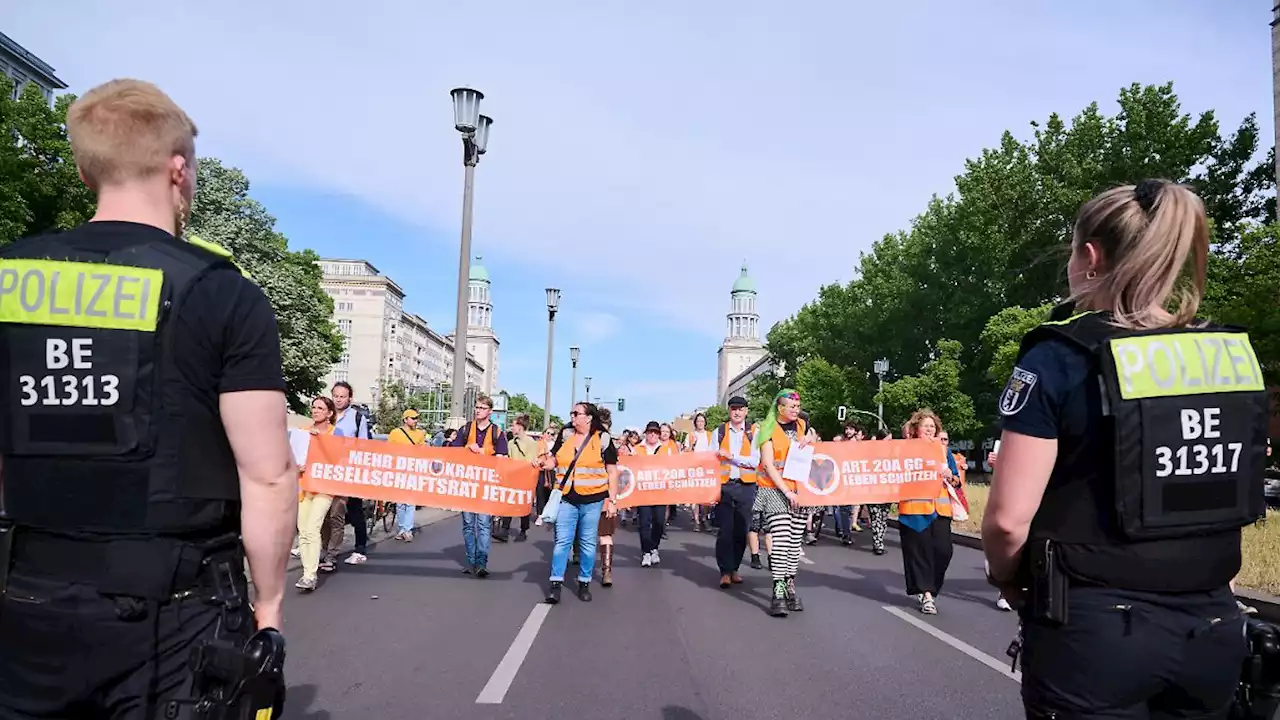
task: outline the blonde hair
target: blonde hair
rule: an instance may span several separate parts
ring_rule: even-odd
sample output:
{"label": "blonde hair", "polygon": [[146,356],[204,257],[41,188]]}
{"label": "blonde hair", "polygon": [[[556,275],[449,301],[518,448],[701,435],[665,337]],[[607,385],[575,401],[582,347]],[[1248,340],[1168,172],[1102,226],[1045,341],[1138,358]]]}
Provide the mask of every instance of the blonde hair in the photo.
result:
{"label": "blonde hair", "polygon": [[1119,186],[1094,197],[1080,208],[1073,233],[1073,250],[1077,250],[1089,241],[1096,244],[1105,262],[1096,279],[1091,278],[1073,299],[1078,305],[1097,310],[1111,310],[1115,326],[1137,330],[1185,326],[1194,319],[1204,290],[1209,238],[1209,229],[1203,202],[1190,188],[1176,183],[1148,180],[1136,185]]}
{"label": "blonde hair", "polygon": [[934,422],[936,430],[935,436],[943,431],[943,427],[940,419],[930,408],[922,408],[914,412],[903,428],[904,438],[909,439],[917,438],[920,424],[926,419],[930,419]]}
{"label": "blonde hair", "polygon": [[130,79],[116,79],[95,87],[76,100],[68,110],[66,126],[76,163],[88,187],[95,192],[105,186],[150,178],[165,171],[172,157],[181,156],[190,161],[194,161],[194,140],[199,132],[190,117],[160,89],[151,83]]}

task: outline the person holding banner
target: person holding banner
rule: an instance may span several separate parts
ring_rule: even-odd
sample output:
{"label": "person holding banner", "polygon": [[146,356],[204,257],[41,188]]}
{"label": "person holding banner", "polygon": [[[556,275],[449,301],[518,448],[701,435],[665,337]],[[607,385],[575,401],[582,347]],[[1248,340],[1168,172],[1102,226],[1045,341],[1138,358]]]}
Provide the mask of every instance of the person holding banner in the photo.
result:
{"label": "person holding banner", "polygon": [[[660,563],[659,547],[664,534],[669,509],[667,505],[643,506],[638,508],[638,525],[642,554],[642,567],[649,567]],[[636,455],[670,455],[677,453],[677,446],[672,442],[662,440],[663,426],[655,421],[650,421],[645,427],[644,442],[634,448]]]}
{"label": "person holding banner", "polygon": [[593,574],[596,555],[599,524],[602,510],[609,517],[616,517],[617,509],[614,501],[617,485],[617,451],[600,418],[597,406],[590,403],[577,403],[570,413],[571,428],[560,434],[550,452],[544,459],[542,468],[556,471],[557,488],[562,494],[555,516],[556,538],[552,558],[548,592],[545,599],[546,604],[559,604],[571,548],[576,541],[580,549],[580,558],[577,595],[582,602],[590,602],[592,598],[589,587]]}
{"label": "person holding banner", "polygon": [[[451,446],[464,447],[473,453],[487,455],[508,456],[508,446],[505,434],[490,420],[494,402],[487,396],[481,395],[476,398],[474,409],[474,420],[465,424],[456,434]],[[461,512],[462,526],[466,556],[466,565],[461,572],[465,574],[472,574],[481,579],[488,577],[487,563],[492,540],[492,516],[483,513]]]}
{"label": "person holding banner", "polygon": [[[426,432],[418,427],[419,414],[414,408],[408,408],[402,414],[402,426],[389,433],[387,439],[389,443],[398,444],[423,445],[426,441]],[[397,533],[395,538],[404,542],[412,542],[413,538],[414,517],[416,508],[413,504],[398,503],[396,509]]]}
{"label": "person holding banner", "polygon": [[[951,535],[952,505],[948,485],[958,485],[958,469],[948,451],[939,447],[939,458],[945,461],[947,469],[935,495],[926,498],[901,501],[898,505],[901,544],[906,592],[917,599],[921,614],[937,614],[936,598],[942,586],[954,552]],[[941,420],[930,409],[921,409],[914,413],[904,427],[904,437],[908,439],[923,439],[936,442],[941,428]]]}
{"label": "person holding banner", "polygon": [[775,396],[774,403],[755,436],[753,444],[760,452],[758,489],[754,507],[764,514],[764,527],[771,539],[769,562],[773,583],[773,589],[769,614],[776,617],[786,617],[788,613],[802,611],[803,605],[797,594],[795,582],[799,567],[802,543],[807,524],[807,511],[798,506],[796,481],[783,478],[782,473],[793,442],[800,449],[811,443],[810,428],[800,416],[800,397],[794,389],[784,389]]}
{"label": "person holding banner", "polygon": [[713,446],[719,450],[721,495],[715,510],[718,524],[716,547],[716,557],[720,572],[720,589],[744,582],[739,571],[747,545],[747,534],[750,528],[757,492],[757,469],[761,455],[753,443],[754,437],[745,424],[748,404],[744,398],[736,396],[728,400],[729,420],[715,431]]}
{"label": "person holding banner", "polygon": [[[887,552],[884,539],[887,531],[890,504],[880,503],[866,504],[868,519],[872,535],[872,550],[875,555],[883,555]],[[891,439],[890,435],[883,429],[878,429],[869,440],[873,441]]]}
{"label": "person holding banner", "polygon": [[[300,491],[297,520],[299,554],[302,564],[302,575],[294,586],[305,593],[316,589],[322,549],[326,544],[324,531],[333,499],[330,495]],[[336,429],[334,422],[337,416],[337,409],[332,400],[325,396],[317,396],[311,403],[312,426],[309,431],[311,435],[334,434]],[[300,466],[299,473],[305,469]]]}

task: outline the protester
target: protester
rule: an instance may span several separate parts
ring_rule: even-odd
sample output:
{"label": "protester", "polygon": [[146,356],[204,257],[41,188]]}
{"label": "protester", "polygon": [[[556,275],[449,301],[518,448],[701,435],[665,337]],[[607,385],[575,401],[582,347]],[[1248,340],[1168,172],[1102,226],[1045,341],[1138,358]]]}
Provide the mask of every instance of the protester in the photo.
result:
{"label": "protester", "polygon": [[757,493],[757,470],[760,460],[759,450],[753,443],[754,438],[745,423],[748,405],[744,398],[736,396],[728,400],[729,420],[716,430],[712,446],[717,449],[720,461],[719,476],[721,484],[720,500],[716,508],[718,531],[715,548],[717,564],[720,572],[720,587],[724,589],[744,581],[738,572],[747,546],[747,534],[750,527]]}
{"label": "protester", "polygon": [[[302,563],[302,574],[295,587],[305,592],[314,591],[317,585],[322,546],[322,537],[333,499],[328,495],[301,491],[297,518],[299,555]],[[333,422],[338,412],[331,398],[320,396],[313,399],[311,406],[312,423],[309,432],[313,435],[339,434]],[[299,475],[306,470],[299,466]]]}
{"label": "protester", "polygon": [[[637,507],[642,558],[641,563],[642,567],[649,567],[660,563],[659,547],[664,535],[669,507],[665,505]],[[662,427],[655,421],[650,421],[645,427],[644,442],[634,448],[636,455],[671,455],[677,453],[676,444],[662,441]]]}
{"label": "protester", "polygon": [[[473,421],[468,422],[457,432],[451,445],[455,447],[464,447],[473,453],[494,456],[507,456],[508,444],[504,433],[491,420],[493,401],[487,396],[481,395],[475,400]],[[483,513],[463,512],[461,516],[466,562],[462,572],[482,579],[490,576],[487,567],[491,545],[492,529],[492,516]]]}
{"label": "protester", "polygon": [[[401,444],[422,445],[426,442],[425,431],[418,427],[419,415],[415,409],[409,408],[402,413],[402,425],[388,434],[388,442],[395,444]],[[396,507],[397,532],[396,539],[405,542],[412,542],[413,536],[415,506],[411,504],[399,503]]]}
{"label": "protester", "polygon": [[617,486],[617,452],[601,421],[597,407],[590,403],[578,403],[570,413],[571,428],[560,434],[550,451],[543,459],[542,468],[556,471],[557,487],[561,489],[562,499],[556,517],[556,539],[552,557],[548,591],[545,600],[549,604],[559,604],[571,547],[576,541],[581,549],[577,595],[584,602],[591,602],[590,584],[594,570],[600,514],[616,515],[615,495]]}
{"label": "protester", "polygon": [[[368,531],[365,523],[362,498],[335,497],[331,504],[326,529],[325,555],[319,566],[322,572],[333,572],[337,566],[337,561],[345,535],[345,526],[350,523],[354,528],[355,547],[345,562],[351,565],[364,564],[367,560]],[[351,384],[340,380],[331,387],[331,398],[337,410],[337,416],[333,423],[338,430],[335,434],[347,437],[372,438],[371,420],[361,408],[351,406],[353,394]]]}
{"label": "protester", "polygon": [[[519,414],[512,423],[511,437],[508,442],[509,457],[526,461],[535,461],[540,453],[539,443],[535,442],[528,432],[530,418],[528,414]],[[500,519],[493,538],[505,543],[509,538],[512,519],[509,515]],[[520,530],[514,541],[521,542],[527,541],[527,534],[530,524],[530,514],[526,513],[520,520]]]}
{"label": "protester", "polygon": [[798,505],[795,481],[783,479],[782,472],[792,444],[799,448],[806,447],[811,441],[810,429],[800,417],[800,397],[794,389],[784,389],[777,394],[766,418],[755,436],[754,445],[760,452],[759,488],[754,507],[764,513],[764,525],[772,539],[770,551],[770,570],[774,582],[769,613],[776,617],[786,617],[789,611],[801,611],[804,607],[796,591],[796,578],[800,561],[802,541],[806,526],[807,511]]}
{"label": "protester", "polygon": [[[945,449],[940,449],[939,461],[945,456],[945,475],[930,497],[899,502],[898,510],[906,592],[918,600],[920,613],[937,614],[936,598],[943,584],[953,553],[951,530],[952,507],[947,485],[959,485],[958,470],[952,457]],[[922,409],[915,412],[904,427],[904,437],[923,439],[935,442],[941,429],[941,421],[931,410]]]}

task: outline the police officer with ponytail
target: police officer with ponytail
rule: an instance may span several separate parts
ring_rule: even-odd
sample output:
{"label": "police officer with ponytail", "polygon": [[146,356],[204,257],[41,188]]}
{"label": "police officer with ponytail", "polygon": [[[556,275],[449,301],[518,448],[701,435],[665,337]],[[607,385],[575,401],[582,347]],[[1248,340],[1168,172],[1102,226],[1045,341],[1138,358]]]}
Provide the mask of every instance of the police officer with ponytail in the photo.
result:
{"label": "police officer with ponytail", "polygon": [[1108,190],[1086,203],[1076,217],[1067,272],[1071,294],[1068,304],[1024,338],[1015,367],[1000,400],[1003,444],[981,530],[990,581],[1022,609],[1022,634],[1009,652],[1021,661],[1023,701],[1028,718],[1226,718],[1246,654],[1241,614],[1228,585],[1241,566],[1241,528],[1264,516],[1263,487],[1268,409],[1261,368],[1245,331],[1196,319],[1204,287],[1209,234],[1203,202],[1186,186],[1149,180]]}
{"label": "police officer with ponytail", "polygon": [[[118,79],[86,92],[68,110],[67,127],[79,174],[98,199],[93,220],[66,232],[21,240],[0,250],[0,718],[269,718],[277,716],[283,701],[282,606],[285,568],[296,518],[296,473],[287,442],[285,386],[275,316],[264,294],[215,245],[190,243],[183,232],[196,188],[195,124],[171,99],[150,83]],[[255,586],[251,599],[245,573],[246,561]]]}

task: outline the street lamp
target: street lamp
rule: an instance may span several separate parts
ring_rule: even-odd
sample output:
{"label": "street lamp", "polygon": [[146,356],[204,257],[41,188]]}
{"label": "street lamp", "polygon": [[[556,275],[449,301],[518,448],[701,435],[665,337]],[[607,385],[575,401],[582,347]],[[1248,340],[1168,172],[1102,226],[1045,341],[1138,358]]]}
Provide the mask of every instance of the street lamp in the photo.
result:
{"label": "street lamp", "polygon": [[879,421],[881,431],[886,429],[883,417],[883,377],[889,370],[889,362],[886,357],[874,361],[873,369],[879,380],[879,390],[878,394],[881,398],[878,408]]}
{"label": "street lamp", "polygon": [[585,377],[586,398],[585,402],[590,402],[590,391],[592,378],[588,376],[589,377]]}
{"label": "street lamp", "polygon": [[466,387],[467,334],[467,301],[471,244],[474,172],[480,155],[485,154],[492,118],[479,114],[479,106],[484,94],[471,88],[457,88],[451,91],[453,103],[455,128],[462,134],[464,170],[464,185],[456,316],[454,339],[454,362],[452,383],[450,427],[460,427],[465,421],[464,408],[465,392],[457,392]]}
{"label": "street lamp", "polygon": [[553,352],[554,332],[554,322],[558,307],[561,291],[555,288],[546,288],[546,299],[549,316],[546,372],[544,406],[544,418],[543,427],[549,426],[552,385]]}
{"label": "street lamp", "polygon": [[580,348],[577,346],[570,346],[570,358],[572,367],[571,402],[571,408],[576,402],[576,372],[580,356]]}

